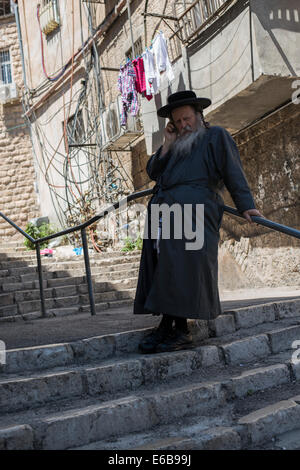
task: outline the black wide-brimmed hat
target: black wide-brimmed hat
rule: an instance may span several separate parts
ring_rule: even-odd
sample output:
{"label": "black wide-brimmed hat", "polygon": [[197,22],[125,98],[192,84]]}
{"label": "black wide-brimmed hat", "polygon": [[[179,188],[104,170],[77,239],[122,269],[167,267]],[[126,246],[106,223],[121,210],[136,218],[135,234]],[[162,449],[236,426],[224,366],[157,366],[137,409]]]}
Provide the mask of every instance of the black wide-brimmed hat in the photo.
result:
{"label": "black wide-brimmed hat", "polygon": [[171,111],[176,108],[187,105],[198,105],[202,109],[208,107],[211,103],[211,99],[205,98],[197,97],[193,91],[188,90],[186,91],[181,91],[171,94],[168,98],[168,104],[160,108],[157,112],[158,116],[163,117],[169,117]]}

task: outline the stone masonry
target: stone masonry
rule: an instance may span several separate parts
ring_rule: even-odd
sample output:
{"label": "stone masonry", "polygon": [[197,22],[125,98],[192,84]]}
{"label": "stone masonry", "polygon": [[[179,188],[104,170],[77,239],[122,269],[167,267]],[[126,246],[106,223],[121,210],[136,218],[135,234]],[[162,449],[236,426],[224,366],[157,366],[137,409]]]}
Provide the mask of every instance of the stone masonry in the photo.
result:
{"label": "stone masonry", "polygon": [[[34,188],[35,175],[30,137],[28,129],[22,116],[23,110],[20,100],[0,106],[0,183],[1,211],[24,229],[29,219],[39,215],[36,194]],[[14,15],[0,18],[0,50],[5,50],[9,49],[10,53],[12,73],[12,78],[19,88],[19,97],[22,94],[23,82],[20,52],[16,24]],[[0,232],[1,238],[17,237],[16,231],[2,219],[0,221]]]}

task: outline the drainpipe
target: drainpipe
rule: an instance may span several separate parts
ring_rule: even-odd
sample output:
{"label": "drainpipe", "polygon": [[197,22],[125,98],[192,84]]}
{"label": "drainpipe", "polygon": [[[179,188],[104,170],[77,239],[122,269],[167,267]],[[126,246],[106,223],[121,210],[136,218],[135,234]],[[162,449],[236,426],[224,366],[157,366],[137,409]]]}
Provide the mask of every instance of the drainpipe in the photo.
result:
{"label": "drainpipe", "polygon": [[[26,91],[30,91],[29,90],[27,83],[25,63],[24,58],[24,54],[22,37],[20,25],[20,18],[19,13],[18,4],[11,0],[11,9],[13,10],[15,17],[17,28],[18,38],[20,49],[23,77],[24,86]],[[36,194],[37,199],[37,203],[40,207],[40,201],[38,181],[38,164],[37,157],[34,151],[34,146],[33,149],[33,164],[35,173],[34,190]],[[31,142],[33,147],[32,129],[30,125],[26,124],[27,129],[28,127]]]}
{"label": "drainpipe", "polygon": [[183,65],[186,66],[186,70],[185,74],[187,86],[187,89],[191,90],[192,89],[191,80],[190,60],[189,57],[188,48],[184,46],[182,46],[182,55]]}
{"label": "drainpipe", "polygon": [[251,0],[249,2],[249,23],[250,41],[251,59],[251,64],[252,78],[252,82],[256,81],[255,80],[254,67],[253,46],[253,38],[252,19],[252,15]]}
{"label": "drainpipe", "polygon": [[25,65],[24,56],[23,43],[22,38],[20,25],[20,21],[18,5],[13,1],[11,1],[11,6],[14,11],[14,13],[16,21],[18,36],[19,43],[20,47],[21,60],[22,64],[23,78],[25,88],[28,90],[26,75]]}
{"label": "drainpipe", "polygon": [[133,33],[131,17],[130,2],[130,0],[127,0],[127,6],[128,16],[130,28],[131,35],[132,47],[132,59],[136,58],[135,57],[135,51],[134,44]]}

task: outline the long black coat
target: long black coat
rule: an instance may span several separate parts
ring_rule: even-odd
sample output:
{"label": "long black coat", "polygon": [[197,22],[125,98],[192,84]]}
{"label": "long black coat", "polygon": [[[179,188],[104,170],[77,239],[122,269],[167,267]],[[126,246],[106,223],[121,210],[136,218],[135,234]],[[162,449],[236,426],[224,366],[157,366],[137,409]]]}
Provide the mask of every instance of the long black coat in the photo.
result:
{"label": "long black coat", "polygon": [[[238,149],[232,137],[223,127],[211,126],[195,143],[190,154],[176,158],[169,152],[160,158],[161,148],[147,162],[147,172],[150,178],[156,181],[155,193],[149,202],[145,224],[148,228],[148,239],[144,238],[136,294],[134,304],[134,314],[167,314],[180,317],[210,320],[217,317],[221,312],[218,287],[218,253],[219,231],[223,215],[223,199],[220,193],[225,184],[239,212],[254,208],[255,206],[242,166]],[[196,227],[196,204],[204,204],[204,243],[202,248],[197,250],[186,250],[186,242],[190,242],[184,236],[180,239],[174,239],[174,220],[171,216],[171,239],[160,239],[159,248],[160,252],[158,259],[151,233],[151,207],[154,203],[159,204],[166,203],[169,207],[173,204],[192,204],[193,229]]]}

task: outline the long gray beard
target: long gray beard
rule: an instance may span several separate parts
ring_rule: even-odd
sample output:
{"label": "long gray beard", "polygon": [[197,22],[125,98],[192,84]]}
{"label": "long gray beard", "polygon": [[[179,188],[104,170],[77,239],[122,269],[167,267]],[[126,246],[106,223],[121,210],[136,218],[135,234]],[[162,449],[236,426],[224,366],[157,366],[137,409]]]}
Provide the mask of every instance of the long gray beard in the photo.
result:
{"label": "long gray beard", "polygon": [[193,145],[197,139],[202,137],[206,132],[206,128],[202,127],[204,126],[199,126],[197,130],[191,133],[188,133],[185,135],[178,137],[174,143],[171,150],[172,154],[175,157],[180,156],[184,156],[190,154]]}

